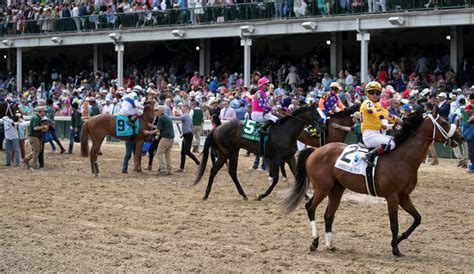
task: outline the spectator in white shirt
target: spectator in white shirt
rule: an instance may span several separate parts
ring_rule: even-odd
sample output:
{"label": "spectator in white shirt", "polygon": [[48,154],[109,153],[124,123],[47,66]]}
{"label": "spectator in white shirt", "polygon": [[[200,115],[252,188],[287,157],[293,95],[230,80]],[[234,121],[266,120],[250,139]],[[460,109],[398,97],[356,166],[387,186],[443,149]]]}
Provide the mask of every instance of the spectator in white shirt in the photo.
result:
{"label": "spectator in white shirt", "polygon": [[112,114],[115,115],[119,115],[121,107],[120,103],[118,102],[117,98],[114,98],[112,101]]}
{"label": "spectator in white shirt", "polygon": [[225,99],[222,103],[222,110],[221,108],[219,117],[221,121],[226,120],[235,120],[237,119],[235,111],[233,108],[229,107],[229,102],[226,100]]}
{"label": "spectator in white shirt", "polygon": [[347,69],[345,72],[345,83],[346,87],[348,86],[352,86],[354,83],[354,79],[353,77]]}
{"label": "spectator in white shirt", "polygon": [[16,166],[20,166],[20,153],[19,134],[17,128],[18,124],[14,122],[12,118],[6,116],[0,119],[0,124],[3,124],[4,128],[5,140],[5,151],[6,159],[5,166],[11,166],[11,154],[12,147],[14,152],[14,158]]}
{"label": "spectator in white shirt", "polygon": [[113,114],[114,105],[110,103],[112,102],[111,101],[108,97],[106,100],[105,98],[105,104],[102,109],[102,114]]}

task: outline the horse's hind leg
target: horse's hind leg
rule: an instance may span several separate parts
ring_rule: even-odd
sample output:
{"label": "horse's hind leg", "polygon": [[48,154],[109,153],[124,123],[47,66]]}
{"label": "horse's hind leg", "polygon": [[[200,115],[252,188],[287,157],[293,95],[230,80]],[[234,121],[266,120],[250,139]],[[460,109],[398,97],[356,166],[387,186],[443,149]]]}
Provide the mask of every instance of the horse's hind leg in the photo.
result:
{"label": "horse's hind leg", "polygon": [[402,195],[404,196],[399,196],[400,204],[401,207],[414,218],[414,221],[412,225],[404,232],[401,235],[397,240],[397,244],[404,240],[408,238],[410,235],[416,228],[421,222],[421,216],[416,209],[413,204],[411,200],[409,195]]}
{"label": "horse's hind leg", "polygon": [[228,172],[232,179],[239,193],[243,198],[244,200],[248,200],[247,196],[244,191],[239,182],[237,176],[238,157],[238,153],[237,153],[229,156],[229,165]]}
{"label": "horse's hind leg", "polygon": [[271,173],[273,179],[272,183],[268,189],[263,193],[259,195],[257,199],[260,200],[261,200],[270,194],[278,182],[279,176],[279,170],[281,162],[282,162],[280,158],[273,158],[275,159],[271,159],[270,170],[270,175]]}
{"label": "horse's hind leg", "polygon": [[99,173],[99,169],[97,161],[98,155],[103,139],[102,139],[98,142],[95,140],[93,140],[93,143],[91,149],[90,155],[90,159],[91,163],[92,171],[96,177],[97,177]]}
{"label": "horse's hind leg", "polygon": [[[285,163],[283,160],[280,165],[280,168],[282,176],[285,181],[287,181],[288,177],[287,179],[287,174],[285,168]],[[272,176],[271,174],[270,176]]]}
{"label": "horse's hind leg", "polygon": [[331,251],[335,251],[337,249],[333,245],[333,239],[332,226],[334,219],[335,214],[340,204],[341,198],[344,192],[345,188],[339,184],[335,184],[330,193],[328,197],[328,203],[326,211],[324,215],[325,225],[325,237],[327,249]]}
{"label": "horse's hind leg", "polygon": [[227,161],[227,157],[224,154],[220,153],[219,152],[218,157],[216,162],[211,169],[209,178],[208,183],[205,194],[203,198],[203,200],[207,200],[212,188],[212,183],[213,185],[214,178],[218,172],[223,166]]}
{"label": "horse's hind leg", "polygon": [[326,194],[315,190],[312,198],[306,202],[305,207],[309,218],[312,231],[312,240],[310,244],[310,250],[313,251],[317,250],[319,243],[319,236],[317,226],[317,224],[315,220],[315,215],[316,209],[317,207],[326,196]]}

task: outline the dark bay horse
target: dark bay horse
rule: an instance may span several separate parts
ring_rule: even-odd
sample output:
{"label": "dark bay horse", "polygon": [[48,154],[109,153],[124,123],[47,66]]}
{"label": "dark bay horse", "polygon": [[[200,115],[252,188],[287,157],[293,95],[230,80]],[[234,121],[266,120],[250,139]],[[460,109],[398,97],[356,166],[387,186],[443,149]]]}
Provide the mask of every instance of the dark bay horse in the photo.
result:
{"label": "dark bay horse", "polygon": [[[449,124],[438,115],[434,114],[424,115],[420,113],[416,113],[405,122],[401,130],[395,135],[396,149],[380,157],[376,166],[375,181],[376,193],[387,201],[392,237],[391,244],[393,256],[402,256],[397,245],[408,237],[420,223],[421,217],[410,199],[410,193],[415,189],[417,182],[417,171],[427,152],[429,145],[434,141],[447,142],[455,146],[451,141],[461,142],[461,137],[458,132],[451,129]],[[348,173],[335,167],[335,163],[347,144],[337,143],[331,143],[318,149],[310,148],[301,151],[297,161],[296,181],[283,203],[288,212],[293,211],[305,195],[309,179],[314,190],[313,196],[305,205],[312,229],[312,241],[310,247],[311,251],[317,250],[319,240],[318,232],[315,220],[315,212],[317,207],[327,195],[329,201],[324,215],[326,238],[326,245],[329,250],[335,250],[332,243],[332,226],[336,210],[340,204],[341,198],[346,188],[358,193],[368,194],[364,176]],[[399,205],[414,218],[413,224],[398,237],[398,209]]]}
{"label": "dark bay horse", "polygon": [[[270,161],[270,173],[273,179],[271,186],[263,193],[258,196],[259,201],[269,195],[278,182],[279,176],[279,169],[280,163],[287,162],[293,173],[296,167],[295,154],[297,150],[296,141],[297,137],[307,124],[313,124],[320,118],[315,105],[297,108],[292,114],[279,119],[271,128],[269,135],[268,143],[265,150],[267,151],[265,157]],[[215,164],[212,166],[205,194],[203,198],[206,201],[210,193],[214,178],[223,165],[229,160],[228,171],[238,191],[243,198],[247,201],[247,196],[243,190],[237,178],[237,170],[239,151],[242,148],[252,153],[257,154],[259,150],[259,142],[249,140],[241,138],[241,128],[242,124],[238,121],[232,121],[218,127],[209,133],[205,141],[202,160],[198,169],[198,173],[194,184],[198,183],[202,177],[205,171],[209,154],[209,148],[214,147],[217,151],[218,156]]]}
{"label": "dark bay horse", "polygon": [[329,119],[326,127],[321,134],[320,137],[312,136],[307,130],[303,130],[298,137],[298,141],[310,146],[315,147],[319,147],[322,145],[335,142],[345,142],[346,137],[348,132],[343,130],[337,129],[331,126],[333,124],[337,124],[342,126],[351,127],[354,125],[353,119],[350,115],[360,110],[360,104],[356,104],[352,106],[334,114]]}
{"label": "dark bay horse", "polygon": [[[81,138],[81,153],[84,158],[90,156],[91,168],[92,172],[98,177],[99,170],[97,160],[98,155],[103,141],[106,136],[111,136],[123,140],[131,140],[133,137],[120,137],[116,136],[116,118],[114,115],[106,114],[100,114],[93,117],[84,123]],[[143,114],[140,118],[140,124],[138,132],[139,133],[133,136],[135,143],[134,171],[141,172],[141,152],[144,141],[148,136],[143,133],[143,130],[148,129],[147,123],[153,123],[154,117],[154,108],[152,103],[146,103],[144,109]],[[90,135],[92,143],[92,145],[89,156],[88,140]]]}

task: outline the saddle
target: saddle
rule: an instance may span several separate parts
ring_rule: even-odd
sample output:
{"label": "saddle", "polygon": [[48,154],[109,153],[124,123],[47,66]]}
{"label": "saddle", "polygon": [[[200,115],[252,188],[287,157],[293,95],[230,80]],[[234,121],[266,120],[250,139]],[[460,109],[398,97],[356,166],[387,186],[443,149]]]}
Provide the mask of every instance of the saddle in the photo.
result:
{"label": "saddle", "polygon": [[[251,120],[247,120],[241,127],[241,132],[240,136],[244,139],[250,140],[253,141],[260,141],[260,135],[259,130],[263,125],[264,124]],[[265,140],[268,140],[268,134],[265,135]]]}
{"label": "saddle", "polygon": [[374,167],[369,166],[365,160],[367,154],[371,149],[364,145],[359,143],[347,146],[338,158],[336,162],[335,167],[350,173],[361,175],[365,177],[366,185],[367,190],[369,195],[378,196],[376,191],[374,177],[375,179],[375,172],[378,160],[378,155],[374,160]]}
{"label": "saddle", "polygon": [[128,122],[130,117],[121,115],[117,115],[116,118],[116,135],[119,137],[127,137],[132,136],[138,134],[139,128],[140,123],[138,118],[135,122],[135,126],[133,128]]}

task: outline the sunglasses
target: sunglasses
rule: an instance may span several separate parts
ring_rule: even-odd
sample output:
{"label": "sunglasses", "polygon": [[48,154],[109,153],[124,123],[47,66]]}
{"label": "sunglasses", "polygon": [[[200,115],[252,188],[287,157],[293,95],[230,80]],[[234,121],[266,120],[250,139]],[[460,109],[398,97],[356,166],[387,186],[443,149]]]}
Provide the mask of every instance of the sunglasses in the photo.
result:
{"label": "sunglasses", "polygon": [[331,87],[330,90],[339,90],[339,89],[335,87]]}
{"label": "sunglasses", "polygon": [[380,96],[382,92],[380,91],[375,91],[371,90],[366,92],[370,95],[375,95]]}

